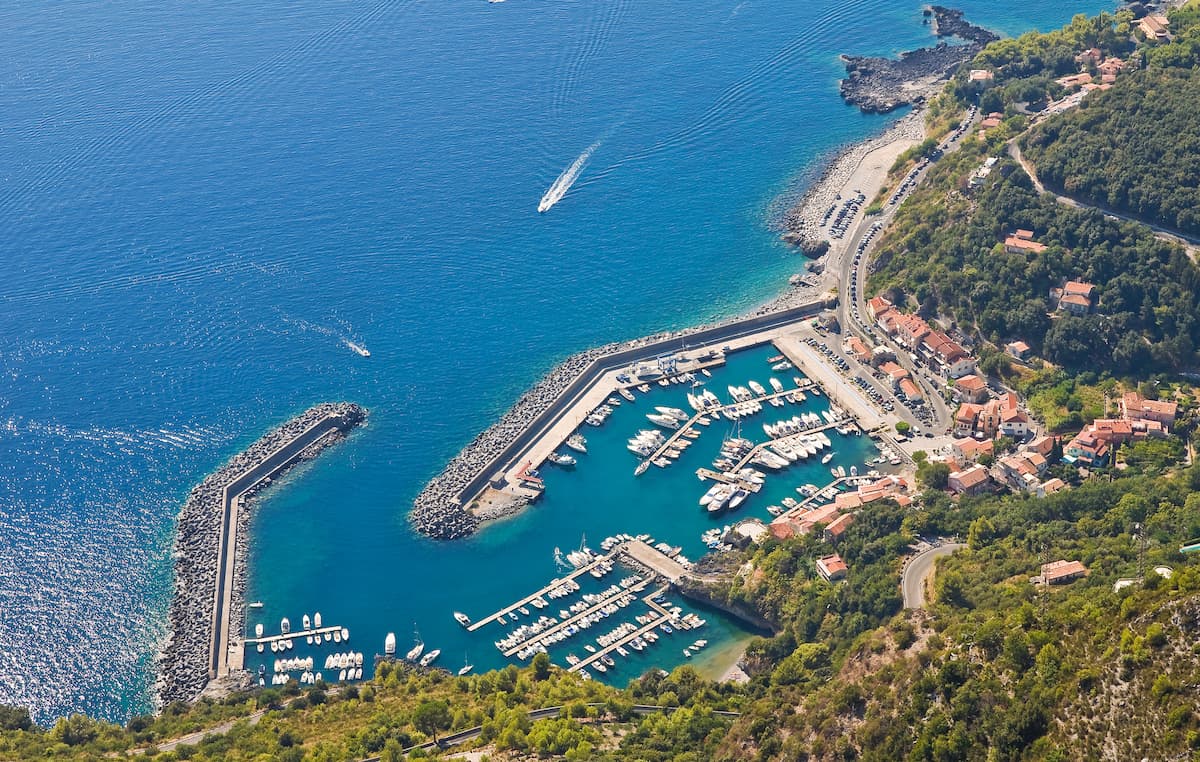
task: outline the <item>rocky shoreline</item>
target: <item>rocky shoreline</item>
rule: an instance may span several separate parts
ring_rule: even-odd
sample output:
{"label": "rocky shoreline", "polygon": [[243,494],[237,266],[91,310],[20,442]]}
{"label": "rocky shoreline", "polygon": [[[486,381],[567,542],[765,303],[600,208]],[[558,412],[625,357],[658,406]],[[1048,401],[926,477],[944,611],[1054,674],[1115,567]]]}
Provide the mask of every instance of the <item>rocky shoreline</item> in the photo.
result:
{"label": "rocky shoreline", "polygon": [[806,251],[815,251],[820,243],[826,242],[821,226],[826,210],[839,203],[840,193],[865,157],[874,150],[902,139],[924,140],[924,111],[917,109],[902,117],[880,134],[867,140],[847,146],[826,164],[826,169],[801,197],[783,214],[778,224],[783,231],[782,239]]}
{"label": "rocky shoreline", "polygon": [[[224,488],[270,455],[328,417],[335,417],[335,426],[303,449],[289,467],[314,457],[331,444],[343,438],[348,431],[365,420],[366,410],[355,403],[320,403],[269,432],[227,462],[192,489],[180,512],[175,543],[175,590],[168,618],[169,632],[159,656],[159,678],[156,686],[160,703],[195,700],[209,684],[213,616],[219,572],[219,546],[222,529]],[[230,632],[240,634],[244,628],[244,596],[248,542],[237,542],[235,550],[233,597],[230,608]],[[244,494],[235,518],[239,537],[247,537],[250,511],[245,509],[253,495],[280,475],[275,474]]]}
{"label": "rocky shoreline", "polygon": [[966,44],[952,45],[940,42],[936,45],[902,53],[899,59],[842,55],[848,76],[841,81],[839,89],[844,100],[866,113],[888,113],[904,105],[921,103],[940,89],[942,82],[958,67],[975,56],[987,44],[1000,38],[991,31],[967,22],[961,11],[933,5],[926,13],[932,14],[935,33],[938,37],[953,36],[965,40]]}

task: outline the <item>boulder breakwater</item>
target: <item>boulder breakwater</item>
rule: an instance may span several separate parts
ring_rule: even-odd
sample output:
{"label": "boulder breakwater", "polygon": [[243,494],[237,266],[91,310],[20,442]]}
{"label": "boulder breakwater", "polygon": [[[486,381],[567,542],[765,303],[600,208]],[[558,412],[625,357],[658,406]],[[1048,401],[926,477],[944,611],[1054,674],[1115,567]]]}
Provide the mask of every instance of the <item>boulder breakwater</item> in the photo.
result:
{"label": "boulder breakwater", "polygon": [[604,373],[679,350],[685,341],[692,350],[757,335],[814,315],[829,305],[796,289],[742,317],[687,329],[657,334],[584,351],[564,359],[523,395],[496,423],[481,433],[448,463],[441,473],[434,477],[416,497],[409,519],[416,530],[435,539],[456,539],[472,534],[482,522],[518,512],[530,499],[519,494],[499,493],[505,496],[483,506],[473,505],[480,493],[538,440]]}
{"label": "boulder breakwater", "polygon": [[536,420],[561,403],[563,395],[599,360],[608,355],[684,336],[694,330],[670,332],[587,350],[570,356],[556,366],[531,388],[493,425],[481,433],[449,462],[443,471],[428,483],[415,499],[410,519],[417,531],[436,539],[455,539],[471,535],[483,520],[496,519],[517,512],[529,502],[527,498],[516,496],[478,511],[469,510],[471,484],[496,464],[513,443],[526,436]]}
{"label": "boulder breakwater", "polygon": [[[175,591],[169,614],[169,633],[159,658],[158,696],[162,703],[194,700],[210,686],[228,680],[235,684],[240,680],[240,636],[244,626],[246,545],[237,541],[249,527],[248,499],[296,464],[312,458],[365,420],[366,410],[356,404],[341,402],[316,405],[264,435],[192,489],[180,512],[175,545]],[[237,649],[235,659],[230,647]]]}

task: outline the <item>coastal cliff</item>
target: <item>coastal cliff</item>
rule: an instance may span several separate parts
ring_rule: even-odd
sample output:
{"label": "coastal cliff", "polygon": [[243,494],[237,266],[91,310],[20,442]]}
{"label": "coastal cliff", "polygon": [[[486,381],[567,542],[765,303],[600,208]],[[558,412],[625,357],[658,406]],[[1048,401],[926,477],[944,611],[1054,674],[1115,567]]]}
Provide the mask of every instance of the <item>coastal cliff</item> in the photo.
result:
{"label": "coastal cliff", "polygon": [[[314,457],[365,420],[366,410],[355,403],[324,403],[311,408],[261,437],[192,489],[180,512],[175,544],[175,591],[169,614],[169,633],[159,658],[158,692],[161,703],[195,700],[209,684],[215,669],[214,634],[223,615],[228,639],[239,639],[244,626],[244,602],[246,543],[222,541],[229,531],[234,539],[248,530],[247,500],[294,465]],[[221,574],[227,545],[233,546],[234,570],[228,611],[218,612],[223,580]],[[233,486],[242,491],[231,494]]]}
{"label": "coastal cliff", "polygon": [[940,38],[952,36],[965,40],[965,44],[951,45],[941,42],[936,45],[902,53],[898,59],[845,55],[841,57],[848,75],[840,83],[840,93],[845,101],[866,113],[887,113],[906,105],[921,103],[941,89],[943,82],[956,68],[972,58],[987,44],[998,39],[997,34],[964,20],[962,11],[933,5],[926,13],[933,16],[934,33]]}

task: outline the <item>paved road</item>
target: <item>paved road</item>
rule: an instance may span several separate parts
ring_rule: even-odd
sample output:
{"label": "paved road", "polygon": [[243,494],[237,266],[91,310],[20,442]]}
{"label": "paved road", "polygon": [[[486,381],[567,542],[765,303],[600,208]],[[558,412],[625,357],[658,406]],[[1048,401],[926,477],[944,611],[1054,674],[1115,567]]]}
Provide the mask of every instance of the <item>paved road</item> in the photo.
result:
{"label": "paved road", "polygon": [[925,602],[924,588],[926,579],[934,567],[936,560],[966,546],[961,543],[948,543],[928,549],[914,556],[906,565],[902,577],[901,583],[903,598],[903,605],[905,609],[923,608]]}
{"label": "paved road", "polygon": [[[916,174],[896,204],[887,204],[881,214],[869,219],[863,216],[852,229],[848,245],[843,248],[838,260],[829,262],[828,269],[836,274],[840,298],[838,310],[839,323],[848,331],[873,344],[888,343],[897,351],[897,362],[909,371],[925,397],[930,419],[922,422],[905,406],[896,402],[896,414],[911,424],[929,428],[939,433],[950,429],[953,417],[942,396],[940,384],[914,365],[906,351],[893,343],[867,323],[865,291],[869,257],[877,230],[882,230],[894,217],[907,194],[924,179],[934,162],[930,162]],[[972,112],[954,135],[940,146],[943,154],[957,150],[970,127],[978,118],[977,112]],[[863,240],[869,236],[871,240],[863,247]],[[871,378],[868,372],[863,378]]]}
{"label": "paved road", "polygon": [[[1093,209],[1102,213],[1108,218],[1144,224],[1152,230],[1157,238],[1182,245],[1194,260],[1200,253],[1200,239],[1170,228],[1164,227],[1105,207],[1083,202],[1071,197],[1055,193],[1056,200],[1061,204],[1076,208]],[[1008,141],[1008,153],[1020,165],[1032,182],[1036,191],[1040,194],[1049,192],[1039,178],[1034,167],[1023,155],[1017,143],[1017,138]]]}

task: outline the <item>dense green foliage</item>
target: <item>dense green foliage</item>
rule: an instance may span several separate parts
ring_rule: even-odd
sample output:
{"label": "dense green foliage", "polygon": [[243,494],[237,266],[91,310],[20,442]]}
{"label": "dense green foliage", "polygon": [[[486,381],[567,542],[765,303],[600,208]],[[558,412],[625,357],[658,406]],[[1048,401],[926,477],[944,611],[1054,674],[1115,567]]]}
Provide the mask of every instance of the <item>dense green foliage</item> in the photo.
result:
{"label": "dense green foliage", "polygon": [[1061,96],[1064,90],[1053,80],[1080,71],[1074,57],[1082,50],[1098,47],[1104,54],[1124,57],[1135,47],[1130,40],[1130,22],[1133,16],[1127,10],[1114,15],[1104,14],[1094,17],[1076,16],[1067,27],[1047,33],[1031,32],[1012,39],[1003,39],[989,45],[953,80],[952,91],[963,102],[974,102],[978,94],[967,80],[966,69],[989,69],[993,74],[993,86],[987,89],[980,100],[981,110],[986,113],[1024,106],[1035,108]]}
{"label": "dense green foliage", "polygon": [[1188,233],[1200,233],[1200,96],[1200,76],[1192,70],[1155,68],[1123,76],[1110,91],[1090,94],[1077,109],[1036,126],[1022,142],[1027,156],[1033,161],[1043,182],[1067,195]]}
{"label": "dense green foliage", "polygon": [[[947,315],[963,329],[995,343],[1020,338],[1030,343],[1038,354],[1069,369],[1110,371],[1125,375],[1194,367],[1200,336],[1197,314],[1200,272],[1180,247],[1158,240],[1145,226],[1107,219],[1100,212],[1063,206],[1049,196],[1039,196],[1015,162],[1003,159],[975,192],[965,191],[965,182],[987,155],[998,156],[1004,147],[976,141],[937,163],[926,184],[912,194],[884,235],[875,256],[878,269],[870,281],[873,292],[895,289],[894,297],[913,296],[926,316]],[[1050,290],[1068,280],[1088,281],[1099,287],[1099,314],[1076,317],[1051,314]],[[1031,229],[1048,249],[1041,254],[1007,253],[1001,240],[1017,228]]]}

